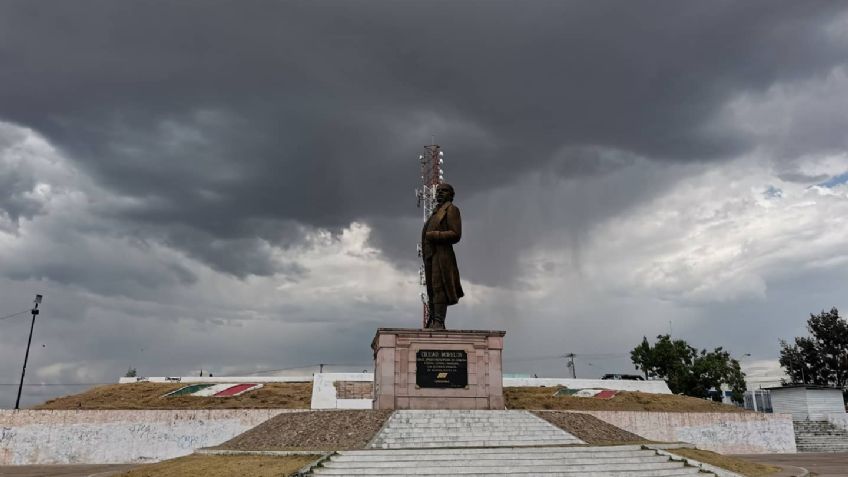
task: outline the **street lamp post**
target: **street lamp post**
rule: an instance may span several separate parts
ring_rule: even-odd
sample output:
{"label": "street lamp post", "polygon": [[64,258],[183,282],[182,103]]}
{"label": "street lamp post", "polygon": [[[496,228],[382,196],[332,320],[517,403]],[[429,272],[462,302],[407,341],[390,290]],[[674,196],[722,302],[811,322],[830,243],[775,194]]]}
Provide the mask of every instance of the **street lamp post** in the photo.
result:
{"label": "street lamp post", "polygon": [[18,410],[23,386],[28,358],[34,327],[35,316],[39,314],[38,306],[42,301],[43,295],[37,294],[34,301],[34,306],[31,311],[32,315],[31,327],[23,366],[22,373],[16,400],[15,409]]}

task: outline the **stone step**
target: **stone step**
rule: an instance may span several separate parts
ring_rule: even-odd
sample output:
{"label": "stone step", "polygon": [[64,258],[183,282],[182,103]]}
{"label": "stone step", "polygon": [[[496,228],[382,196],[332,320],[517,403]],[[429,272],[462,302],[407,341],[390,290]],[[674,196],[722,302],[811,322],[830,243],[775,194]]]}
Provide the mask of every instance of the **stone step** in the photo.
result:
{"label": "stone step", "polygon": [[431,409],[406,409],[398,411],[406,415],[428,415],[437,413],[441,415],[516,415],[521,413],[524,411],[518,410],[485,410],[455,409],[451,410]]}
{"label": "stone step", "polygon": [[[529,441],[518,443],[513,440],[493,440],[487,441],[471,441],[450,445],[450,447],[528,447],[537,446],[568,445],[573,442],[554,442],[549,440]],[[388,449],[430,448],[431,449],[448,447],[444,442],[434,442],[424,441],[426,442],[403,443],[381,444],[377,448]]]}
{"label": "stone step", "polygon": [[830,448],[837,449],[835,448],[844,449],[848,449],[848,445],[824,444],[800,444],[795,447],[802,449],[826,448]]}
{"label": "stone step", "polygon": [[[632,470],[628,471],[576,472],[515,472],[507,474],[499,473],[482,473],[462,474],[466,477],[480,477],[502,475],[508,475],[511,477],[618,477],[669,477],[697,475],[699,477],[715,477],[714,473],[701,473],[697,467],[682,467],[678,469],[636,471]],[[409,474],[397,473],[392,474],[379,474],[383,477],[403,477]],[[431,474],[434,475],[446,475],[443,473]]]}
{"label": "stone step", "polygon": [[794,425],[796,441],[796,447],[799,452],[848,452],[848,433],[845,429],[839,428],[827,421],[794,421]]}
{"label": "stone step", "polygon": [[534,425],[514,425],[491,424],[443,425],[438,424],[424,425],[402,425],[392,424],[384,427],[383,431],[405,431],[410,430],[433,431],[439,430],[440,431],[451,430],[460,431],[474,429],[488,429],[511,430],[529,430],[560,429],[550,424],[546,425],[542,424]]}
{"label": "stone step", "polygon": [[796,435],[800,437],[810,437],[825,436],[848,437],[848,433],[838,432],[816,432],[814,433],[797,433]]}
{"label": "stone step", "polygon": [[[325,464],[325,467],[334,468],[356,468],[360,467],[371,468],[387,468],[406,467],[424,465],[431,465],[435,462],[449,462],[451,467],[492,466],[505,466],[528,465],[541,466],[570,465],[594,465],[599,463],[599,457],[593,457],[564,459],[556,457],[531,459],[513,458],[440,461],[422,459],[406,460],[371,461],[335,459]],[[665,456],[656,455],[641,457],[605,457],[601,461],[606,464],[640,464],[669,462],[669,458]]]}
{"label": "stone step", "polygon": [[399,470],[403,469],[405,475],[445,475],[446,471],[453,475],[476,474],[509,474],[517,472],[534,473],[549,473],[553,472],[564,473],[591,472],[668,470],[684,467],[683,463],[667,461],[666,462],[652,463],[613,463],[597,462],[593,464],[580,464],[570,465],[566,464],[538,465],[476,465],[472,462],[465,466],[458,466],[456,462],[443,462],[438,465],[418,465],[406,467],[397,465],[390,467],[361,466],[357,467],[350,465],[335,467],[329,467],[327,463],[314,473],[318,475],[370,475],[397,474]]}
{"label": "stone step", "polygon": [[[510,459],[511,460],[544,460],[557,459],[570,462],[575,459],[602,459],[606,461],[622,459],[653,457],[658,455],[651,450],[638,451],[606,452],[536,452],[532,449],[521,449],[518,453],[515,449],[507,448],[509,452],[469,454],[466,458],[473,456],[474,461],[486,461]],[[456,459],[458,455],[437,450],[433,450],[426,454],[403,454],[404,450],[397,450],[398,455],[384,454],[375,455],[361,454],[351,455],[341,454],[333,457],[336,462],[351,462],[355,461],[372,462],[401,461],[447,461]]]}
{"label": "stone step", "polygon": [[560,445],[584,444],[581,440],[526,411],[415,411],[401,410],[394,413],[369,447],[377,449],[436,448],[462,447],[467,448],[492,446],[496,447]]}
{"label": "stone step", "polygon": [[819,433],[796,433],[796,437],[821,437],[819,436],[826,437],[844,437],[848,436],[848,433],[834,433],[823,432]]}
{"label": "stone step", "polygon": [[[381,438],[395,438],[418,437],[423,438],[430,437],[437,438],[441,437],[445,439],[455,436],[484,436],[486,437],[500,434],[496,430],[488,429],[471,429],[463,431],[452,431],[438,432],[434,430],[425,432],[413,430],[404,430],[402,431],[388,430],[381,434]],[[554,429],[541,429],[539,430],[509,430],[508,434],[511,436],[539,436],[546,435],[562,437],[562,432]]]}
{"label": "stone step", "polygon": [[[444,449],[437,451],[425,449],[387,450],[389,451],[373,450],[355,450],[339,451],[337,455],[387,455],[391,456],[406,455],[430,455],[436,452],[440,454],[466,457],[465,456],[488,454],[501,454],[511,452],[509,448],[501,448],[489,449],[482,448],[478,449]],[[633,451],[654,453],[654,451],[644,449],[639,445],[623,445],[619,446],[586,446],[564,447],[545,447],[533,449],[532,453],[554,453],[558,454],[575,453],[583,453],[592,452],[606,455],[610,453],[627,452],[633,452]],[[521,448],[521,452],[527,452],[529,450]]]}
{"label": "stone step", "polygon": [[524,414],[524,411],[486,411],[485,413],[467,414],[455,414],[448,411],[442,412],[442,411],[423,413],[412,413],[401,410],[402,414],[398,417],[405,419],[429,419],[438,418],[442,419],[446,418],[455,419],[525,419],[529,416],[534,416],[534,414]]}
{"label": "stone step", "polygon": [[417,420],[413,421],[396,420],[392,419],[390,425],[403,426],[425,426],[429,425],[450,426],[458,427],[462,426],[479,425],[492,426],[490,425],[504,426],[533,425],[538,425],[547,421],[535,420],[481,420],[440,419]]}
{"label": "stone step", "polygon": [[486,423],[497,423],[497,422],[513,424],[536,424],[542,422],[548,422],[534,416],[530,416],[526,418],[502,418],[480,419],[472,419],[448,417],[434,417],[409,419],[401,417],[392,419],[392,422],[407,424],[412,424],[419,425],[431,423],[446,424],[471,423],[475,422]]}
{"label": "stone step", "polygon": [[833,451],[844,452],[848,451],[848,446],[797,446],[797,450],[805,452],[818,452]]}
{"label": "stone step", "polygon": [[506,431],[514,433],[554,431],[562,432],[562,430],[552,426],[549,425],[545,426],[509,426],[465,426],[461,427],[457,426],[445,427],[438,426],[422,427],[408,427],[388,426],[383,428],[382,432],[387,433],[411,432],[430,433],[438,433],[442,434],[451,433],[461,433],[485,431],[490,432],[493,430]]}
{"label": "stone step", "polygon": [[402,437],[403,436],[381,436],[378,442],[387,443],[425,441],[440,441],[444,443],[447,448],[449,444],[469,441],[488,440],[511,440],[520,441],[537,440],[576,441],[577,439],[559,434],[545,433],[526,435],[510,435],[506,436],[493,432],[483,434],[467,434],[452,436],[448,439],[438,435],[418,435]]}
{"label": "stone step", "polygon": [[714,474],[700,472],[698,468],[685,465],[637,445],[618,446],[538,447],[467,448],[341,451],[313,471],[313,475],[371,475],[378,476],[424,475],[433,476],[456,475],[464,477],[479,476],[498,476],[523,477],[535,476],[554,477],[667,477],[688,475],[715,476]]}
{"label": "stone step", "polygon": [[844,439],[839,436],[802,436],[800,437],[796,437],[796,441],[817,441],[838,442],[848,442],[848,439]]}
{"label": "stone step", "polygon": [[526,428],[535,428],[548,427],[551,425],[546,422],[531,421],[511,423],[505,422],[468,422],[452,421],[440,423],[405,423],[398,421],[391,421],[387,424],[386,428],[456,428],[479,427],[492,427],[490,426],[517,428],[521,427]]}

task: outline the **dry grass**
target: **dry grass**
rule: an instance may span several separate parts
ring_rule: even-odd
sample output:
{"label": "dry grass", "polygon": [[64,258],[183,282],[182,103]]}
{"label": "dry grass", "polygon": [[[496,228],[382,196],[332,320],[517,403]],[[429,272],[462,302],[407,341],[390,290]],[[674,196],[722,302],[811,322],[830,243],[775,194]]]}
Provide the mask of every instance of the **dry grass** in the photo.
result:
{"label": "dry grass", "polygon": [[221,456],[192,455],[139,467],[121,475],[127,477],[225,477],[245,475],[256,477],[277,477],[291,475],[302,467],[320,458],[316,455],[296,456]]}
{"label": "dry grass", "polygon": [[584,441],[588,444],[601,445],[643,444],[651,441],[642,437],[619,428],[588,414],[556,411],[533,411],[536,415]]}
{"label": "dry grass", "polygon": [[738,407],[686,396],[676,395],[621,391],[615,397],[606,400],[568,396],[553,396],[558,388],[552,387],[508,387],[503,389],[507,409],[555,410],[610,411],[690,412],[749,412]]}
{"label": "dry grass", "polygon": [[236,409],[240,408],[309,409],[311,403],[312,383],[268,383],[259,389],[239,396],[223,398],[186,396],[162,398],[164,394],[186,385],[177,383],[167,384],[141,382],[130,384],[116,384],[95,387],[79,394],[55,398],[32,408],[44,410],[131,410],[154,409]]}
{"label": "dry grass", "polygon": [[723,455],[709,451],[694,449],[674,449],[668,451],[675,454],[729,470],[747,477],[763,477],[774,474],[781,471],[780,467],[770,465],[751,462],[737,458]]}
{"label": "dry grass", "polygon": [[217,449],[236,450],[340,450],[365,448],[368,443],[381,428],[392,412],[387,410],[326,410],[280,414],[216,447]]}

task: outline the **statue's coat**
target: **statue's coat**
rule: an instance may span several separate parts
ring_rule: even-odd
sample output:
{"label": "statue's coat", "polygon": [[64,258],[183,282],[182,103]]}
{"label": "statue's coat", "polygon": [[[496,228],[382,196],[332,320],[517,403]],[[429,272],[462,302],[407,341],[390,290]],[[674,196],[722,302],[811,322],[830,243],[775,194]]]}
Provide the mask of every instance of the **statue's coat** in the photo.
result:
{"label": "statue's coat", "polygon": [[433,302],[454,305],[464,294],[460,282],[460,278],[455,254],[452,245],[460,241],[462,233],[461,215],[459,209],[450,202],[445,202],[434,212],[432,217],[428,220],[422,232],[423,253],[425,262],[432,259],[431,270],[432,276],[426,276],[428,283],[428,292],[435,290],[437,295],[429,297]]}

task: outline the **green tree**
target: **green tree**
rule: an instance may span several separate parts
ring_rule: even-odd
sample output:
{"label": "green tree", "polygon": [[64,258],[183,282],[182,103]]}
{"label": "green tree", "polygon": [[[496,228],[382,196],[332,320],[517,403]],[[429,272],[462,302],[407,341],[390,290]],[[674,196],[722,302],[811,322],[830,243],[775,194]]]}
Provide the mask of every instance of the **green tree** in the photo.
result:
{"label": "green tree", "polygon": [[137,372],[135,368],[134,367],[130,367],[127,372],[126,371],[125,377],[135,377],[137,376]]}
{"label": "green tree", "polygon": [[631,359],[637,369],[642,370],[648,378],[653,377],[666,380],[672,392],[698,397],[705,397],[712,388],[719,390],[725,384],[732,392],[733,401],[741,402],[746,386],[739,362],[720,347],[711,351],[703,350],[699,351],[683,340],[672,340],[670,335],[659,335],[654,345],[650,344],[646,337],[631,352]]}
{"label": "green tree", "polygon": [[812,384],[845,388],[848,383],[848,322],[840,316],[838,311],[835,307],[828,311],[823,311],[818,314],[811,314],[807,322],[807,329],[811,336],[795,338],[793,344],[780,340],[780,364],[784,368],[792,383]]}

